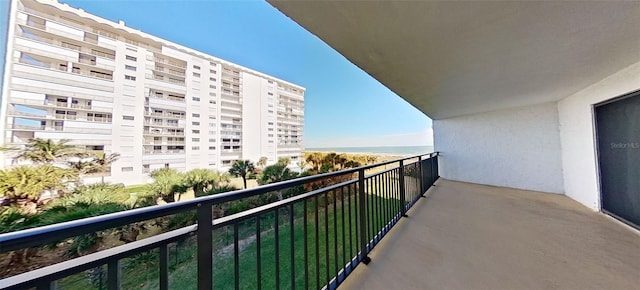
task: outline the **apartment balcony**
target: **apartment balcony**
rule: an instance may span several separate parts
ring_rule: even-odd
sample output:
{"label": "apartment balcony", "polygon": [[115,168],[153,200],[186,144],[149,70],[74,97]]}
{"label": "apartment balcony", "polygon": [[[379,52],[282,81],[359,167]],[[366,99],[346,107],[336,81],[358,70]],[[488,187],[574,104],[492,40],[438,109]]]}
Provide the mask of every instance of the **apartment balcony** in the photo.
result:
{"label": "apartment balcony", "polygon": [[163,131],[161,130],[144,130],[143,133],[143,135],[149,135],[168,136],[183,136],[185,135],[184,132]]}
{"label": "apartment balcony", "polygon": [[[21,289],[36,286],[42,289],[64,288],[67,276],[106,264],[107,285],[112,289],[126,288],[140,282],[130,275],[121,275],[121,264],[125,258],[142,253],[155,253],[157,277],[152,281],[143,281],[152,287],[169,290],[178,286],[203,289],[220,288],[283,288],[406,289],[515,289],[566,288],[633,289],[640,283],[640,239],[636,233],[606,216],[596,213],[561,195],[481,185],[438,179],[437,154],[428,154],[373,165],[287,181],[251,189],[199,198],[193,200],[133,210],[0,235],[0,251],[5,252],[40,246],[55,241],[187,211],[196,211],[198,219],[196,224],[72,259],[0,280],[0,285],[7,289]],[[309,192],[228,216],[214,218],[211,208],[217,204],[310,184],[329,184]],[[177,241],[193,249],[191,258],[173,265],[172,250]],[[231,239],[223,238],[230,232]]]}
{"label": "apartment balcony", "polygon": [[166,155],[181,154],[185,153],[185,150],[183,149],[181,150],[144,150],[144,154],[159,155]]}
{"label": "apartment balcony", "polygon": [[161,117],[175,119],[185,119],[185,115],[184,114],[180,115],[181,114],[163,113],[149,112],[145,112],[145,116]]}

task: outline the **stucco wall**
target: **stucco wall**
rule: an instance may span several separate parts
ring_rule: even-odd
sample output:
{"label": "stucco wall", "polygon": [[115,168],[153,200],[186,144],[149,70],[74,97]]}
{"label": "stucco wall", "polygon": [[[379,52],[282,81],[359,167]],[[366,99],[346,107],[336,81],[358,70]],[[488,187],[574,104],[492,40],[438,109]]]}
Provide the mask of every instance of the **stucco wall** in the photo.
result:
{"label": "stucco wall", "polygon": [[442,152],[440,167],[440,175],[445,179],[555,193],[563,193],[562,168],[558,116],[556,103],[547,103],[540,105],[530,106],[433,121],[435,150]]}
{"label": "stucco wall", "polygon": [[562,157],[564,180],[564,191],[566,195],[596,210],[600,209],[599,191],[593,121],[593,105],[597,103],[623,95],[640,89],[640,62],[639,62],[608,77],[558,102],[558,106],[562,152]]}

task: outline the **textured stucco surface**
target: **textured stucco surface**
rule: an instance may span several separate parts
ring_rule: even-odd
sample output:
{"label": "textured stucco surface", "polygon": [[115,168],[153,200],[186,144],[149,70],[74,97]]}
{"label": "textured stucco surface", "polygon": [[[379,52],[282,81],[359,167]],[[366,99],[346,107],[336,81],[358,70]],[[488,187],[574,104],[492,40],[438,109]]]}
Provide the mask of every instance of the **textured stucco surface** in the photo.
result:
{"label": "textured stucco surface", "polygon": [[593,105],[640,89],[640,62],[639,62],[604,79],[584,89],[577,93],[558,102],[562,156],[564,180],[564,193],[570,197],[595,210],[600,209],[599,186],[595,142]]}
{"label": "textured stucco surface", "polygon": [[544,104],[490,112],[473,115],[433,121],[435,150],[442,152],[440,175],[446,179],[491,185],[563,194],[562,167],[557,108],[555,103]]}

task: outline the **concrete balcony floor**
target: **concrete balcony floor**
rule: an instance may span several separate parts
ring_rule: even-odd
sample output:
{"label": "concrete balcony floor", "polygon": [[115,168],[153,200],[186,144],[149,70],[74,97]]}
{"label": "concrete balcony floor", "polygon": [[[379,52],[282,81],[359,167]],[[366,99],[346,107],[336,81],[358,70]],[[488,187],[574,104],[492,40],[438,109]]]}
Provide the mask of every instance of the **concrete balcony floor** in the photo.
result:
{"label": "concrete balcony floor", "polygon": [[435,188],[430,189],[428,197],[419,201],[409,213],[409,217],[401,220],[370,254],[371,264],[358,266],[339,288],[346,289],[640,289],[640,235],[637,231],[619,223],[604,215],[593,211],[564,196],[537,192],[457,182],[440,179]]}

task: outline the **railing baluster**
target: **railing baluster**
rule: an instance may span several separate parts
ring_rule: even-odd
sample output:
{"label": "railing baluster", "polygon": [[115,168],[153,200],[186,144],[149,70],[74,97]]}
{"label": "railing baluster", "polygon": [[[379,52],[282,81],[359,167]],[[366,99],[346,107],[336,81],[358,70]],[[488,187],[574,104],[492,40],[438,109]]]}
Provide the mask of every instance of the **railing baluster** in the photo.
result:
{"label": "railing baluster", "polygon": [[423,175],[423,171],[422,160],[423,162],[422,156],[419,156],[418,159],[418,164],[419,174],[418,172],[419,180],[419,188],[421,197],[425,197],[424,194],[424,184]]}
{"label": "railing baluster", "polygon": [[116,260],[109,261],[107,265],[108,265],[107,274],[107,288],[110,290],[117,290],[121,289],[121,285],[120,284],[121,280],[121,276],[120,265],[119,260],[115,259]]}
{"label": "railing baluster", "polygon": [[213,289],[213,247],[212,240],[213,236],[212,229],[213,231],[212,220],[212,210],[211,205],[205,204],[198,204],[197,217],[198,225],[197,232],[198,270],[198,289]]}
{"label": "railing baluster", "polygon": [[400,212],[403,217],[407,217],[406,212],[406,195],[404,177],[404,163],[401,159],[399,169],[399,185],[400,201],[401,205]]}
{"label": "railing baluster", "polygon": [[382,194],[381,183],[382,185],[381,179],[382,175],[380,174],[376,176],[376,183],[375,188],[376,186],[377,213],[377,217],[378,225],[376,229],[376,233],[379,235],[377,240],[379,241],[381,237],[382,230],[384,221],[383,222],[382,207]]}
{"label": "railing baluster", "polygon": [[338,221],[337,212],[337,190],[334,190],[332,195],[333,195],[333,223],[334,245],[334,272],[337,277],[339,266],[338,245],[338,226],[337,219]]}
{"label": "railing baluster", "polygon": [[331,270],[330,263],[330,259],[329,230],[328,209],[329,211],[328,202],[328,193],[324,193],[324,215],[325,237],[325,258],[326,272],[325,270],[327,284],[326,285],[328,289],[330,285],[330,268]]}
{"label": "railing baluster", "polygon": [[360,259],[364,264],[368,264],[372,260],[368,257],[367,240],[367,220],[365,198],[366,198],[365,185],[365,170],[360,168],[359,172],[358,189],[359,189],[358,196],[359,194],[360,226]]}
{"label": "railing baluster", "polygon": [[[346,245],[345,224],[345,214],[344,205],[345,207],[344,200],[344,187],[341,187],[340,191],[341,193],[341,207],[340,205],[341,210],[342,240],[342,258],[341,265],[343,268],[347,261],[346,249]],[[339,280],[338,278],[337,281]]]}
{"label": "railing baluster", "polygon": [[307,216],[308,212],[307,205],[308,207],[307,199],[304,199],[303,204],[304,208],[303,213],[304,245],[304,265],[305,289],[309,289],[309,269],[308,262],[309,264],[308,257],[308,225]]}
{"label": "railing baluster", "polygon": [[352,203],[353,205],[352,199],[353,195],[351,190],[352,186],[350,184],[347,188],[348,199],[348,213],[349,219],[348,223],[349,227],[349,261],[352,268],[353,268],[353,237],[353,229],[354,231],[352,220]]}
{"label": "railing baluster", "polygon": [[233,224],[233,232],[234,254],[234,281],[235,289],[240,289],[240,273],[239,246],[239,222],[237,222]]}
{"label": "railing baluster", "polygon": [[315,198],[314,206],[315,214],[314,212],[315,230],[315,259],[316,281],[316,286],[315,288],[319,289],[320,287],[320,265],[319,260],[320,262],[319,239],[319,202],[318,195],[317,195],[313,198]]}
{"label": "railing baluster", "polygon": [[290,211],[289,219],[290,227],[290,250],[291,276],[291,289],[295,289],[295,249],[294,244],[295,240],[294,233],[294,205],[292,202],[289,209]]}
{"label": "railing baluster", "polygon": [[256,218],[256,258],[257,266],[256,264],[257,273],[256,271],[257,281],[257,290],[261,290],[261,279],[262,281],[261,272],[261,225],[260,223],[261,215],[257,215]]}
{"label": "railing baluster", "polygon": [[50,281],[52,282],[44,282],[36,286],[36,290],[52,290],[56,289],[55,281]]}
{"label": "railing baluster", "polygon": [[168,270],[168,260],[169,246],[168,244],[164,244],[159,247],[160,258],[159,265],[159,286],[160,290],[168,290],[169,286],[168,275],[169,275]]}
{"label": "railing baluster", "polygon": [[275,210],[274,216],[275,216],[274,220],[275,246],[275,269],[276,289],[280,289],[280,265],[279,244],[279,208],[276,207]]}

